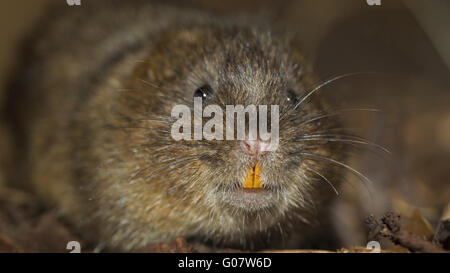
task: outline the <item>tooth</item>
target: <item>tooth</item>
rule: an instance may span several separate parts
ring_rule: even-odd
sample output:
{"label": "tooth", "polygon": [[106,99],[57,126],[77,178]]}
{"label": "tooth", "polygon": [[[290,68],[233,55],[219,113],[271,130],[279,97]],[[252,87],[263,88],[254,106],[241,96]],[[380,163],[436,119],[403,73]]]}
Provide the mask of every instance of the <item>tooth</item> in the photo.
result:
{"label": "tooth", "polygon": [[259,164],[257,163],[255,167],[254,176],[254,182],[253,184],[254,188],[258,188],[256,189],[262,188],[262,183],[260,175],[261,169]]}
{"label": "tooth", "polygon": [[244,183],[243,187],[247,189],[253,188],[254,169],[255,168],[249,168],[248,173],[247,171],[246,179]]}
{"label": "tooth", "polygon": [[243,187],[247,189],[258,189],[262,188],[262,183],[261,179],[260,174],[261,169],[259,164],[258,163],[253,167],[249,168],[248,173],[247,171],[246,179],[244,183]]}

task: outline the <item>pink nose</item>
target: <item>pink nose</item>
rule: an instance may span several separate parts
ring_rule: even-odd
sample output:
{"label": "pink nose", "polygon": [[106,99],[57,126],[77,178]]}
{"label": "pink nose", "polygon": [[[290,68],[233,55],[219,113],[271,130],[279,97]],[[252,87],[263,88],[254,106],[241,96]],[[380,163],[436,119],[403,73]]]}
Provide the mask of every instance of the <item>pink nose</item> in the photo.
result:
{"label": "pink nose", "polygon": [[270,151],[271,145],[270,141],[256,140],[244,140],[242,141],[241,142],[241,147],[244,152],[251,156],[261,156],[266,154]]}

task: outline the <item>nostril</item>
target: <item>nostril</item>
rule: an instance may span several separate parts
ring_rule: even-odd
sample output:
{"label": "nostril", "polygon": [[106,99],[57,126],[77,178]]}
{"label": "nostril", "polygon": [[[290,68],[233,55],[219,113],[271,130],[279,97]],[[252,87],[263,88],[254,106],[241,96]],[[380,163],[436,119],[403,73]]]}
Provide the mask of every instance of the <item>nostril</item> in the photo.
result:
{"label": "nostril", "polygon": [[242,141],[241,142],[241,147],[244,152],[250,155],[254,155],[255,154],[254,145],[251,141],[244,140]]}
{"label": "nostril", "polygon": [[245,141],[242,141],[242,143],[244,147],[244,148],[246,151],[250,151],[252,148],[251,144],[247,141],[243,140]]}
{"label": "nostril", "polygon": [[252,156],[261,156],[266,154],[270,149],[270,142],[258,140],[245,140],[241,141],[241,146],[244,152]]}

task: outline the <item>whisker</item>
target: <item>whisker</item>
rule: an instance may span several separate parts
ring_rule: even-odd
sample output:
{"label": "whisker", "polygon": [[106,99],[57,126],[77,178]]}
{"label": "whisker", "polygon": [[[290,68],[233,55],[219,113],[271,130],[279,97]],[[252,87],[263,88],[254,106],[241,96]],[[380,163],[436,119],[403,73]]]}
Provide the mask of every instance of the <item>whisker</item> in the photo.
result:
{"label": "whisker", "polygon": [[331,188],[333,189],[337,196],[339,196],[339,192],[338,191],[332,183],[324,176],[315,170],[311,168],[307,167],[307,171],[308,170],[318,175],[319,176],[330,185]]}
{"label": "whisker", "polygon": [[167,119],[166,117],[164,121],[164,118],[159,119],[159,120],[157,119],[147,118],[133,119],[130,121],[141,122],[147,121],[154,122],[164,123],[168,124],[170,122],[177,121],[173,118],[167,117]]}
{"label": "whisker", "polygon": [[293,109],[295,110],[296,109],[307,99],[313,94],[320,89],[325,86],[337,80],[352,76],[364,74],[374,74],[374,72],[352,72],[354,73],[349,73],[334,77],[320,84],[314,88],[309,92],[295,105]]}
{"label": "whisker", "polygon": [[302,126],[310,123],[320,119],[331,117],[343,114],[343,113],[348,112],[362,111],[371,112],[381,112],[381,110],[380,109],[366,108],[347,108],[349,109],[344,109],[333,111],[335,112],[320,114],[321,115],[316,115],[307,120],[301,122],[298,126]]}
{"label": "whisker", "polygon": [[300,153],[300,154],[305,156],[308,157],[325,160],[331,162],[335,164],[343,167],[350,171],[357,176],[366,182],[370,184],[373,184],[373,182],[368,178],[360,172],[356,170],[350,166],[346,164],[328,157],[316,154],[301,152]]}
{"label": "whisker", "polygon": [[171,89],[164,87],[162,87],[156,84],[143,79],[139,79],[141,82],[151,87],[156,88],[160,90],[163,90],[168,92],[172,98],[174,97],[179,99],[188,104],[191,102],[186,97],[182,96],[181,91],[177,89]]}
{"label": "whisker", "polygon": [[156,175],[161,171],[166,170],[168,169],[165,163],[171,163],[173,167],[175,163],[175,167],[176,166],[181,163],[186,163],[194,162],[199,159],[194,156],[186,157],[188,156],[178,156],[180,157],[171,158],[164,160],[162,160],[155,164],[142,168],[139,170],[128,179],[128,182],[131,182],[140,176],[145,172],[150,169],[154,168],[154,167],[159,165],[161,167],[154,170],[150,176],[143,177],[146,182],[147,181],[154,177]]}
{"label": "whisker", "polygon": [[175,92],[175,93],[179,93],[180,91],[176,89],[169,89],[165,87],[162,87],[154,83],[147,81],[149,80],[139,79],[141,82],[152,87],[162,90],[168,91],[172,93]]}
{"label": "whisker", "polygon": [[345,133],[353,133],[353,136],[357,136],[358,135],[357,131],[361,129],[360,128],[354,127],[332,127],[334,128],[329,128],[322,130],[315,131],[312,133],[317,134],[336,133],[342,132]]}
{"label": "whisker", "polygon": [[[334,142],[352,143],[357,144],[368,145],[379,149],[389,155],[393,154],[386,148],[378,144],[371,142],[359,139],[357,137],[353,137],[356,139],[347,139],[319,137],[312,137],[310,138],[300,138],[295,140],[296,142],[309,141],[322,141],[320,140]],[[340,136],[331,134],[329,135],[316,135],[319,136]]]}

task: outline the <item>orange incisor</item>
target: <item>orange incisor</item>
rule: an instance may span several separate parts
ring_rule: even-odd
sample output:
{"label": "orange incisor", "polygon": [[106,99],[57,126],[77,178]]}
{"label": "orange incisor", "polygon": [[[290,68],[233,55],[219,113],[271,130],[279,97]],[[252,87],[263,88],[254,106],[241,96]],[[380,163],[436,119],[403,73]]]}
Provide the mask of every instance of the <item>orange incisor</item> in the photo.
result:
{"label": "orange incisor", "polygon": [[245,182],[243,187],[246,189],[261,189],[262,187],[262,183],[261,179],[260,174],[261,169],[259,164],[257,163],[254,167],[250,168],[247,173]]}

